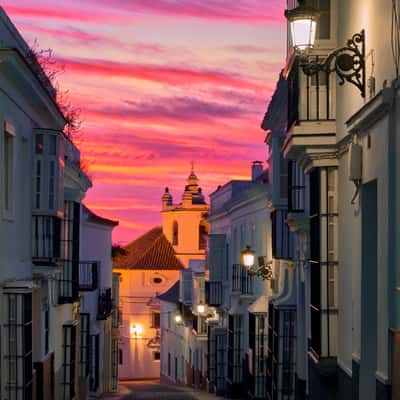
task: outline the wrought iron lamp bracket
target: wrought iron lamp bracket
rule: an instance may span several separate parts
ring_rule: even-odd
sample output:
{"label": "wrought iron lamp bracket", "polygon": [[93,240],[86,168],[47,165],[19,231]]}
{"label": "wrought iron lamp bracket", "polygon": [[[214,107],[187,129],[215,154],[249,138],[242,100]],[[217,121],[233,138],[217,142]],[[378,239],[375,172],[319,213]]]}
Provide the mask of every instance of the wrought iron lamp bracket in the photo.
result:
{"label": "wrought iron lamp bracket", "polygon": [[254,267],[248,271],[249,275],[253,275],[261,277],[264,280],[271,280],[273,276],[273,273],[271,265],[266,265],[258,267]]}
{"label": "wrought iron lamp bracket", "polygon": [[304,53],[300,54],[300,65],[304,73],[309,76],[313,76],[321,72],[336,72],[339,78],[339,84],[343,85],[346,81],[356,86],[360,91],[362,97],[365,97],[366,82],[365,61],[365,33],[363,29],[360,33],[354,34],[352,38],[348,40],[346,46],[336,49],[325,58],[322,62],[318,60],[318,57]]}

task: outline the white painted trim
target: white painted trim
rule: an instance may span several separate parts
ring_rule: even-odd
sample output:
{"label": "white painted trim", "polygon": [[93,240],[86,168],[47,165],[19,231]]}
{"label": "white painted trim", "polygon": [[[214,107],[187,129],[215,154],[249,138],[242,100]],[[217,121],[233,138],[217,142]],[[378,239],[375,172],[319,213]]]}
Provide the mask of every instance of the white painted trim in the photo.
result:
{"label": "white painted trim", "polygon": [[351,379],[352,377],[352,369],[346,366],[344,362],[343,362],[339,357],[337,361],[339,366]]}
{"label": "white painted trim", "polygon": [[380,371],[376,371],[375,376],[377,380],[381,382],[381,383],[385,385],[390,384],[390,380],[387,376],[387,375]]}
{"label": "white painted trim", "polygon": [[16,135],[16,130],[14,124],[6,120],[5,122],[4,120],[4,131],[11,135],[15,137]]}
{"label": "white painted trim", "polygon": [[352,353],[352,359],[359,364],[360,364],[361,358],[359,357],[361,356],[355,353]]}

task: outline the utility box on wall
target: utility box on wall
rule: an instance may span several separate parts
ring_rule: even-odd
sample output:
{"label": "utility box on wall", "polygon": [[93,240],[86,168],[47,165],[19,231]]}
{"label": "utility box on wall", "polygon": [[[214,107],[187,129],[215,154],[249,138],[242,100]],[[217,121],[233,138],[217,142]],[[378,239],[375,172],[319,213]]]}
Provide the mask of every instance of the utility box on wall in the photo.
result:
{"label": "utility box on wall", "polygon": [[358,144],[352,143],[351,142],[349,149],[349,162],[348,166],[349,170],[349,180],[354,181],[361,181],[362,179],[362,146]]}

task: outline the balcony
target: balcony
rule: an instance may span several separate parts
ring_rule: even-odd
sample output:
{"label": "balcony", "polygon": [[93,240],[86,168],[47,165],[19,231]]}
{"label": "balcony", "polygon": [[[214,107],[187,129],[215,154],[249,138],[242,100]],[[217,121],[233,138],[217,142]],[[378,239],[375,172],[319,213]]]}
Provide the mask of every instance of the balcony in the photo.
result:
{"label": "balcony", "polygon": [[32,252],[33,263],[36,265],[56,265],[57,261],[60,257],[61,247],[61,220],[57,217],[45,215],[34,215],[32,227],[33,231]]}
{"label": "balcony", "polygon": [[222,282],[220,281],[209,281],[205,282],[205,294],[206,302],[209,306],[213,306],[217,307],[221,305],[223,301],[223,293]]}
{"label": "balcony", "polygon": [[[285,158],[296,160],[306,169],[313,167],[313,160],[318,158],[320,163],[322,152],[325,157],[325,161],[333,153],[336,143],[336,115],[335,96],[336,78],[334,73],[322,71],[312,76],[305,75],[296,61],[293,65],[287,77],[288,85],[288,117],[287,132],[283,147],[283,151]],[[315,55],[316,60],[326,57],[323,55]]]}
{"label": "balcony", "polygon": [[62,270],[61,275],[57,279],[58,300],[58,304],[71,304],[79,299],[79,287],[78,283],[79,279],[79,261],[75,260],[61,260]]}
{"label": "balcony", "polygon": [[92,291],[98,289],[98,272],[99,262],[79,262],[79,291]]}
{"label": "balcony", "polygon": [[104,288],[100,290],[98,300],[98,309],[97,320],[105,320],[110,316],[112,312],[114,307],[111,293],[111,288]]}
{"label": "balcony", "polygon": [[232,292],[241,294],[242,295],[248,295],[252,296],[254,293],[254,276],[248,274],[247,269],[243,265],[239,264],[233,264],[232,269]]}

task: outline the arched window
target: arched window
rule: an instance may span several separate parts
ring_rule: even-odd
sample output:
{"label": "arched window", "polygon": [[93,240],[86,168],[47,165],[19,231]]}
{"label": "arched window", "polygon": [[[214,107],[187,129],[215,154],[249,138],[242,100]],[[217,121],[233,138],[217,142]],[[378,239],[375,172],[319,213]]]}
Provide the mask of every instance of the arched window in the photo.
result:
{"label": "arched window", "polygon": [[174,246],[178,245],[178,223],[175,221],[174,220],[173,226],[172,243]]}
{"label": "arched window", "polygon": [[204,250],[206,249],[208,230],[207,232],[207,228],[203,222],[201,222],[199,226],[199,250]]}

